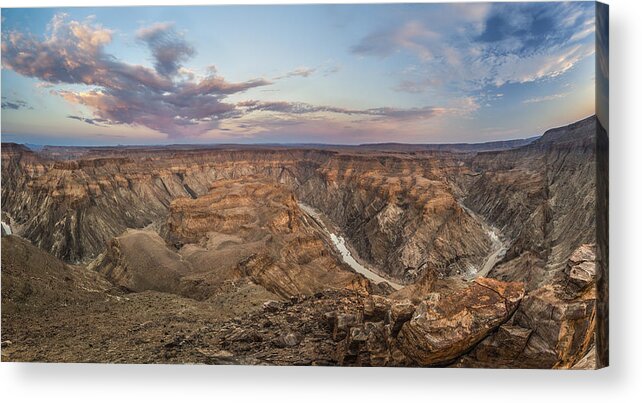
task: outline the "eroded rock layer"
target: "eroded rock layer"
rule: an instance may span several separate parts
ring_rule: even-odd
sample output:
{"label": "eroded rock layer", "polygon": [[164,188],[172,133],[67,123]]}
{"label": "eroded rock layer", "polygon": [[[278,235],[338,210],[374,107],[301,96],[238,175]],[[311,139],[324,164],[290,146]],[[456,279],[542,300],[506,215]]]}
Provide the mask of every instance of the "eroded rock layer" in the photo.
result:
{"label": "eroded rock layer", "polygon": [[[3,360],[349,365],[584,368],[604,365],[604,340],[596,344],[596,329],[605,329],[599,309],[606,279],[605,246],[596,235],[598,206],[596,140],[600,128],[594,116],[566,127],[550,130],[538,139],[495,146],[408,147],[284,147],[200,146],[84,148],[47,147],[37,152],[16,144],[2,144],[2,290]],[[365,270],[377,275],[363,276],[346,257],[346,253]],[[301,202],[314,208],[324,217],[316,217],[301,209]],[[337,235],[345,239],[346,251],[336,244]]]}
{"label": "eroded rock layer", "polygon": [[224,282],[248,278],[273,293],[286,298],[295,295],[307,295],[327,289],[349,289],[365,295],[371,286],[366,279],[353,272],[338,259],[317,227],[302,214],[292,193],[281,185],[247,178],[242,180],[223,180],[215,182],[209,192],[197,198],[178,198],[171,203],[169,215],[161,230],[166,240],[151,230],[129,230],[112,240],[107,250],[90,266],[115,283],[134,291],[152,290],[173,293],[200,299],[210,298]]}

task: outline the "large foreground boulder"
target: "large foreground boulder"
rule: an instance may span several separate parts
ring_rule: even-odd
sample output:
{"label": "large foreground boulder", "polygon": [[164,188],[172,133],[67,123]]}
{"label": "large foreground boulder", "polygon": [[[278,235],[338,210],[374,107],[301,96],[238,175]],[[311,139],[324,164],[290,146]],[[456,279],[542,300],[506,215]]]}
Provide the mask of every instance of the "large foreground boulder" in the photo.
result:
{"label": "large foreground boulder", "polygon": [[349,316],[339,314],[332,318],[333,336],[340,342],[337,348],[337,361],[343,365],[433,366],[447,364],[468,351],[477,343],[510,318],[524,295],[523,283],[511,283],[485,278],[480,278],[470,283],[449,282],[438,287],[417,305],[410,298],[401,300],[377,296],[372,296],[364,301],[362,314]]}
{"label": "large foreground boulder", "polygon": [[525,368],[591,368],[595,368],[595,359],[590,356],[590,351],[594,350],[597,318],[596,303],[596,282],[600,274],[595,268],[595,245],[581,245],[569,257],[565,269],[561,271],[553,283],[545,285],[527,294],[522,301],[510,322],[484,340],[466,357],[462,359],[458,366]]}
{"label": "large foreground boulder", "polygon": [[509,319],[524,295],[523,283],[508,283],[486,278],[479,278],[466,288],[445,294],[435,293],[431,295],[419,305],[412,319],[402,327],[398,337],[399,347],[405,355],[420,365],[433,365],[445,363],[454,359],[472,347],[500,325]]}

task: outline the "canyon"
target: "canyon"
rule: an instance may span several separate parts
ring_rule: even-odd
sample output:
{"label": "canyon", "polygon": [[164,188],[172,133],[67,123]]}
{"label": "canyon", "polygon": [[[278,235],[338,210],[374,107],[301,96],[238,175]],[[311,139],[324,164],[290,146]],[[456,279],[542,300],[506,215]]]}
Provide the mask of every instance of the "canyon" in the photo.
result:
{"label": "canyon", "polygon": [[71,147],[46,146],[36,150],[14,143],[2,143],[2,360],[12,361],[103,362],[539,368],[596,368],[608,365],[608,311],[601,301],[608,300],[608,219],[598,213],[598,206],[608,202],[605,184],[598,179],[607,167],[599,155],[608,154],[608,135],[594,116],[526,140],[480,144],[426,145],[383,144],[358,146],[266,145]]}

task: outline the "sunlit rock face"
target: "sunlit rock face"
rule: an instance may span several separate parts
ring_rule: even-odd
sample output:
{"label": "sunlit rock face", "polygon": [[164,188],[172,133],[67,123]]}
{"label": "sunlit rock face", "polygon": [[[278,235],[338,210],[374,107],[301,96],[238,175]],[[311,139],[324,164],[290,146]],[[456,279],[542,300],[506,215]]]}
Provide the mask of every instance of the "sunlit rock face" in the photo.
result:
{"label": "sunlit rock face", "polygon": [[448,362],[468,350],[511,316],[524,295],[523,285],[519,283],[506,283],[491,279],[482,278],[474,281],[467,287],[445,293],[432,293],[416,309],[411,320],[402,327],[398,338],[401,350],[413,360],[422,365],[431,365]]}
{"label": "sunlit rock face", "polygon": [[327,289],[350,289],[366,295],[370,286],[366,279],[350,271],[337,257],[319,229],[302,214],[291,192],[279,184],[246,178],[245,180],[217,180],[207,194],[195,198],[187,197],[175,199],[170,206],[169,216],[160,231],[166,239],[151,230],[130,230],[112,239],[106,253],[91,265],[119,285],[135,291],[153,290],[174,293],[198,299],[208,298],[227,281],[250,279],[270,292],[285,298],[296,295],[307,295]]}

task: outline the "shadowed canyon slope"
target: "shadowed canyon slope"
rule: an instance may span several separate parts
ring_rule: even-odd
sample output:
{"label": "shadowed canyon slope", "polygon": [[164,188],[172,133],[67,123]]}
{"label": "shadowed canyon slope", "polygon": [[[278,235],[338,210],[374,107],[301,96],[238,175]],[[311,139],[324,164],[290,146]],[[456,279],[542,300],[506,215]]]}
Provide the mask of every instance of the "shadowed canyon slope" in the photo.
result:
{"label": "shadowed canyon slope", "polygon": [[[14,235],[3,236],[2,270],[3,336],[3,359],[52,361],[258,363],[336,365],[562,367],[605,365],[604,352],[595,350],[597,284],[604,279],[596,216],[597,135],[605,135],[594,117],[547,132],[538,139],[490,146],[465,145],[448,147],[384,145],[356,147],[198,146],[74,148],[50,146],[36,152],[17,144],[2,144],[2,218]],[[351,254],[375,276],[363,276],[345,262],[330,234],[343,237]],[[301,208],[301,202],[317,210],[322,217],[315,217]],[[45,312],[56,320],[47,322]]]}

